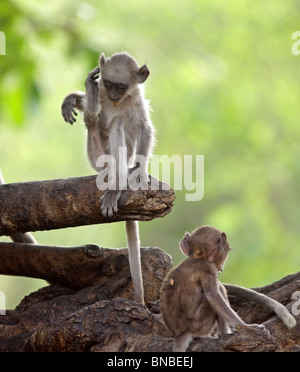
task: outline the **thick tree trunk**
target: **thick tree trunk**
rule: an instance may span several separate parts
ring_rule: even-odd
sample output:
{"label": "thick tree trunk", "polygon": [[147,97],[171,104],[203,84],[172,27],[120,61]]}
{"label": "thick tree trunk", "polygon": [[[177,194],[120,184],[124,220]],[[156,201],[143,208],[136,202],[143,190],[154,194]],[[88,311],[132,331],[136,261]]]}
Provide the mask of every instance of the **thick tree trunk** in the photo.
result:
{"label": "thick tree trunk", "polygon": [[[0,317],[0,351],[33,351],[37,352],[48,351],[52,352],[83,351],[112,351],[163,352],[172,350],[173,341],[160,316],[158,304],[160,287],[164,277],[171,266],[170,257],[158,249],[150,248],[142,250],[142,265],[148,309],[131,302],[132,294],[131,281],[126,250],[103,250],[95,247],[90,250],[88,246],[70,249],[71,266],[74,258],[79,277],[86,274],[90,279],[85,279],[87,287],[79,290],[71,283],[65,282],[73,288],[63,287],[55,284],[40,290],[25,298],[17,308]],[[196,340],[190,345],[189,351],[217,351],[221,352],[244,351],[299,351],[300,337],[300,305],[293,295],[299,288],[300,272],[259,290],[276,299],[293,311],[299,325],[289,331],[278,318],[259,306],[237,298],[230,297],[232,306],[246,322],[262,323],[271,332],[241,326],[236,333],[219,339],[207,337]],[[99,273],[88,273],[88,268],[94,271],[97,261],[99,265]],[[64,261],[63,253],[58,249],[59,260]],[[54,272],[62,273],[64,264]],[[49,263],[49,270],[52,271],[52,264]],[[79,280],[81,286],[85,281]],[[82,270],[79,266],[82,261]]]}
{"label": "thick tree trunk", "polygon": [[155,185],[159,190],[151,190],[150,183],[147,191],[137,190],[138,191],[127,190],[123,191],[119,203],[119,212],[110,218],[102,216],[100,198],[103,193],[97,188],[95,175],[88,177],[74,178],[35,182],[8,184],[0,186],[0,235],[9,235],[22,232],[57,229],[93,224],[108,223],[127,220],[148,221],[159,217],[163,217],[171,211],[175,197],[174,190],[163,190],[163,184],[151,176],[151,185]]}

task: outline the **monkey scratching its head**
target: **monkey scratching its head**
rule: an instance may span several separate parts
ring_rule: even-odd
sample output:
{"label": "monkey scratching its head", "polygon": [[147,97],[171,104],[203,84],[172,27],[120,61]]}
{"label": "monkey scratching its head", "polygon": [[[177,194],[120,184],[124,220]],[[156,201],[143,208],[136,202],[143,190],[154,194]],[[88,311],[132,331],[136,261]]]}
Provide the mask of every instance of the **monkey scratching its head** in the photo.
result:
{"label": "monkey scratching its head", "polygon": [[114,103],[114,106],[118,106],[123,99],[135,93],[137,88],[137,84],[141,84],[145,82],[151,73],[145,64],[141,68],[135,59],[126,52],[117,53],[108,58],[106,58],[103,52],[100,57],[100,66],[102,78],[102,81],[106,90],[108,98]]}
{"label": "monkey scratching its head", "polygon": [[[61,107],[64,120],[71,124],[76,123],[77,109],[83,112],[83,117],[87,131],[87,155],[92,167],[98,172],[97,183],[98,188],[103,191],[101,198],[101,212],[105,217],[112,218],[118,211],[118,205],[122,190],[127,189],[128,169],[140,162],[140,183],[141,189],[148,190],[148,164],[154,144],[154,128],[151,121],[148,101],[145,99],[142,85],[147,79],[150,73],[146,65],[140,67],[134,57],[125,52],[115,54],[108,58],[102,53],[100,59],[99,66],[90,71],[85,82],[86,92],[77,91],[66,96]],[[126,231],[129,254],[129,260],[135,296],[135,301],[144,304],[143,283],[141,269],[138,221],[126,221]],[[102,161],[109,154],[115,161],[107,166],[106,160]],[[120,156],[120,149],[126,149],[126,156]],[[112,176],[110,182],[106,182],[108,174]]]}

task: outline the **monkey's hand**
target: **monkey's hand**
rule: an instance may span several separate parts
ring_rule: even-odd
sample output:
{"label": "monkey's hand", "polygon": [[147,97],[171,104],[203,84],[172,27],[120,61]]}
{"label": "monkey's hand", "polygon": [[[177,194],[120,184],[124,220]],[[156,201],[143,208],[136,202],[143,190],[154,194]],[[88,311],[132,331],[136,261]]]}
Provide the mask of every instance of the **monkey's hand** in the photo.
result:
{"label": "monkey's hand", "polygon": [[101,209],[102,215],[106,217],[107,216],[112,218],[113,214],[118,212],[118,199],[119,201],[121,195],[121,191],[119,190],[106,190],[104,194],[101,198]]}
{"label": "monkey's hand", "polygon": [[98,67],[94,69],[89,73],[85,83],[87,95],[88,95],[88,99],[94,99],[98,100],[98,81],[97,81],[99,78],[100,68]]}
{"label": "monkey's hand", "polygon": [[76,111],[75,112],[76,100],[73,96],[69,95],[71,96],[66,97],[64,101],[63,102],[61,110],[62,110],[62,115],[64,119],[66,122],[72,124],[77,121],[76,120],[75,116],[77,116],[78,115]]}

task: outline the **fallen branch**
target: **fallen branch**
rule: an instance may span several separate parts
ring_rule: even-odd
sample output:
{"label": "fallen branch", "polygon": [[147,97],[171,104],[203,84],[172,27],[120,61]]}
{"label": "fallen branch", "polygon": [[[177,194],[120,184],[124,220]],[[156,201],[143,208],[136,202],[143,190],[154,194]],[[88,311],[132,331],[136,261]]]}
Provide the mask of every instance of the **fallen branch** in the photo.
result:
{"label": "fallen branch", "polygon": [[150,183],[158,185],[159,190],[151,190],[150,185],[146,191],[136,190],[138,191],[127,190],[123,191],[119,203],[119,212],[112,217],[103,217],[101,213],[100,200],[102,193],[96,186],[96,175],[87,177],[63,179],[47,181],[7,184],[0,186],[0,235],[10,235],[21,232],[51,230],[86,225],[108,223],[127,220],[148,221],[159,217],[163,217],[171,211],[175,197],[174,190],[162,190],[162,183],[152,177]]}
{"label": "fallen branch", "polygon": [[[43,279],[54,284],[58,284],[64,287],[79,289],[96,285],[102,285],[107,288],[107,292],[104,298],[109,299],[117,295],[121,297],[131,298],[132,292],[132,286],[128,258],[128,252],[127,248],[119,249],[109,249],[100,247],[96,245],[87,245],[79,247],[61,247],[37,245],[31,245],[16,243],[0,243],[0,274],[5,275],[19,276]],[[170,256],[164,253],[158,248],[141,248],[141,260],[143,268],[144,285],[146,302],[154,301],[162,283],[162,279],[172,266],[172,261]]]}

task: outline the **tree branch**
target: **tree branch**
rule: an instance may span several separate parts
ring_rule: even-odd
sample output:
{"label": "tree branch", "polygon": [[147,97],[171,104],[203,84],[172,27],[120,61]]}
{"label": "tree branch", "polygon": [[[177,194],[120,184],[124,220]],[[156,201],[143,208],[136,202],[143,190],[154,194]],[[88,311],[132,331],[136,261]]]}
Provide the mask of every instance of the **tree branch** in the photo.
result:
{"label": "tree branch", "polygon": [[[79,290],[54,285],[42,289],[26,297],[16,309],[0,317],[0,352],[5,351],[63,352],[70,351],[102,351],[118,352],[122,351],[155,352],[171,351],[174,343],[159,314],[154,314],[144,307],[119,297],[119,293],[113,293],[111,281]],[[192,342],[188,351],[206,352],[211,351],[226,352],[265,351],[299,351],[300,329],[300,315],[295,315],[299,325],[292,329],[287,329],[276,316],[272,315],[263,323],[271,334],[265,331],[242,326],[238,328],[237,333],[219,338],[203,337]],[[292,298],[292,293],[286,287],[285,291],[281,291],[281,297],[277,299],[282,302],[289,298],[289,306],[296,302]],[[256,307],[250,311],[254,322],[259,322],[261,307]],[[159,267],[164,265],[160,258],[156,258],[156,252],[152,257],[151,267]],[[300,272],[288,284],[299,284]],[[153,298],[159,299],[159,286],[155,286]],[[237,299],[235,306],[237,312],[244,301]],[[143,271],[149,269],[150,265],[144,260]],[[158,275],[157,271],[152,274],[153,279]],[[161,271],[160,281],[165,274]]]}
{"label": "tree branch", "polygon": [[[60,247],[54,246],[32,245],[17,243],[0,243],[0,274],[4,275],[21,276],[43,279],[55,284],[75,289],[80,289],[96,285],[109,285],[106,298],[111,298],[116,295],[127,298],[131,298],[132,290],[127,248],[119,249],[109,249],[100,247],[96,245],[88,245],[77,247]],[[146,302],[154,301],[162,283],[163,278],[172,266],[172,261],[170,256],[164,253],[158,248],[141,248],[141,261],[143,268],[143,272]]]}
{"label": "tree branch", "polygon": [[174,190],[162,190],[162,183],[151,176],[151,184],[159,185],[159,190],[151,190],[150,185],[146,191],[135,191],[127,190],[123,191],[119,203],[119,212],[110,218],[102,216],[100,199],[103,193],[96,187],[96,176],[74,178],[35,182],[8,184],[0,186],[0,235],[10,235],[21,232],[48,230],[85,225],[108,223],[127,220],[147,221],[167,215],[171,211],[175,197]]}

